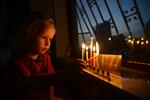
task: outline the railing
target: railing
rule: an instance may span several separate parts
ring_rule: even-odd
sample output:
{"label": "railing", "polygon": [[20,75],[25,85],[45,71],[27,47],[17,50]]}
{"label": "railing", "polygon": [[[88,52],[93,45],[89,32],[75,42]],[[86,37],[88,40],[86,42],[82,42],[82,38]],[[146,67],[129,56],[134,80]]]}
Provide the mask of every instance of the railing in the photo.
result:
{"label": "railing", "polygon": [[[100,40],[107,42],[104,40],[108,40],[109,37],[112,37],[113,39],[113,35],[114,33],[118,36],[122,34],[126,37],[126,36],[130,36],[132,38],[136,37],[136,33],[137,35],[138,33],[133,32],[133,27],[129,24],[133,23],[137,23],[139,28],[141,28],[141,33],[139,34],[143,34],[145,31],[145,24],[144,22],[141,14],[136,0],[126,0],[131,2],[133,4],[130,6],[123,7],[124,4],[119,0],[76,0],[77,17],[78,27],[78,31],[79,35],[82,35],[81,38],[82,43],[87,43],[88,41],[87,36],[87,34],[90,34],[90,37],[88,37],[88,38],[92,37],[94,37],[94,40],[99,40],[97,41],[101,42]],[[107,27],[104,26],[103,28],[107,28],[104,30],[100,29],[105,22],[107,22],[111,25]],[[123,44],[121,39],[118,39],[121,46],[121,48],[125,48],[124,44]],[[111,7],[116,7],[116,8],[115,14]],[[122,22],[121,25],[122,26],[120,29],[120,23],[117,21],[122,20],[123,24]],[[122,28],[123,26],[126,30],[126,34],[123,30],[125,30]],[[103,46],[106,44],[100,44]],[[106,14],[105,14],[107,11],[107,17]],[[106,30],[110,30],[109,32]],[[117,20],[116,18],[117,16]],[[106,38],[105,36],[106,34]],[[107,9],[104,9],[105,8]],[[115,15],[116,14],[118,15]],[[99,35],[100,34],[102,35]]]}

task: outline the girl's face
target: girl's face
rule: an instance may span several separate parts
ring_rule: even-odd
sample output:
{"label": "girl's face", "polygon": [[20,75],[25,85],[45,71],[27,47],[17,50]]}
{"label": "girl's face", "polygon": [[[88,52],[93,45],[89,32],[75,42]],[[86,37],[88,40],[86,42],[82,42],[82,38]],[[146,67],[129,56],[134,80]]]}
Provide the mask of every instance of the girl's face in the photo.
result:
{"label": "girl's face", "polygon": [[54,28],[49,26],[50,27],[45,28],[43,32],[37,37],[36,50],[37,50],[39,54],[43,54],[47,52],[49,50],[51,43],[51,42],[53,38],[55,33],[55,29]]}

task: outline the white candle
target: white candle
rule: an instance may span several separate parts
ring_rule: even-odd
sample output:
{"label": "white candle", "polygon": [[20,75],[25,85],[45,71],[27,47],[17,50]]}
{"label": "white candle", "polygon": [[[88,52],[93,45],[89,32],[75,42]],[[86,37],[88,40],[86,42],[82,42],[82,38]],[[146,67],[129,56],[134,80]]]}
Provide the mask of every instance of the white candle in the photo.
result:
{"label": "white candle", "polygon": [[90,59],[92,57],[93,49],[93,37],[91,37],[90,50]]}
{"label": "white candle", "polygon": [[96,62],[96,69],[99,69],[99,45],[97,41],[96,42],[96,55],[97,53]]}
{"label": "white candle", "polygon": [[99,54],[99,45],[97,41],[96,42],[96,54]]}
{"label": "white candle", "polygon": [[84,60],[85,48],[85,44],[83,42],[82,47],[82,60]]}
{"label": "white candle", "polygon": [[[93,54],[92,56],[93,52],[93,37],[91,37],[90,50],[90,58],[92,58]],[[90,64],[91,67],[93,62],[92,60],[89,62]]]}
{"label": "white candle", "polygon": [[88,61],[88,46],[86,46],[86,61]]}
{"label": "white candle", "polygon": [[93,68],[96,68],[96,49],[94,45],[93,48]]}

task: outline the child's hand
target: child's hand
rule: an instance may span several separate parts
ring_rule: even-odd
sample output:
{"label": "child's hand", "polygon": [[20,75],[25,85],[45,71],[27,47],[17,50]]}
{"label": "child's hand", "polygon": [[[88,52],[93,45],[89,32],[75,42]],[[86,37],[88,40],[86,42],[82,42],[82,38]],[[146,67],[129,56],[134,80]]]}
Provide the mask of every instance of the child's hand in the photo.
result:
{"label": "child's hand", "polygon": [[74,64],[78,64],[77,65],[81,67],[79,68],[85,68],[87,66],[87,62],[85,60],[79,59],[75,59],[71,62]]}
{"label": "child's hand", "polygon": [[71,61],[70,62],[67,67],[67,69],[66,67],[64,72],[65,78],[70,79],[74,79],[80,77],[80,73],[81,69],[86,67],[87,65],[85,61],[81,59],[75,59]]}

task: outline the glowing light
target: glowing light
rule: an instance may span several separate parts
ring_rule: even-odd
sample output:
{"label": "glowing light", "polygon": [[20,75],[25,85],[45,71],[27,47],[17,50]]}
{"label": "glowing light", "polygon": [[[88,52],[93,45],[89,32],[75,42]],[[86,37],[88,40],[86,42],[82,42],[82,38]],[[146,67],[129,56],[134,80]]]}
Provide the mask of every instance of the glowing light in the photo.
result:
{"label": "glowing light", "polygon": [[96,65],[96,48],[97,47],[93,46],[93,58],[94,56],[92,63],[93,61],[93,66],[95,69]]}
{"label": "glowing light", "polygon": [[141,45],[144,45],[144,42],[142,40]]}
{"label": "glowing light", "polygon": [[144,40],[143,36],[141,39],[142,40]]}
{"label": "glowing light", "polygon": [[88,61],[88,46],[86,46],[86,61]]}
{"label": "glowing light", "polygon": [[92,57],[93,47],[93,37],[91,37],[90,50],[90,57]]}
{"label": "glowing light", "polygon": [[95,54],[96,49],[94,45],[93,47],[93,51]]}
{"label": "glowing light", "polygon": [[109,36],[108,40],[111,41],[111,38]]}
{"label": "glowing light", "polygon": [[150,43],[148,42],[150,41],[146,40],[146,44]]}
{"label": "glowing light", "polygon": [[85,49],[85,44],[83,42],[82,47],[82,58],[84,61],[84,57]]}
{"label": "glowing light", "polygon": [[82,45],[82,49],[85,49],[85,44],[83,43]]}
{"label": "glowing light", "polygon": [[96,54],[99,54],[99,45],[97,41],[96,42]]}
{"label": "glowing light", "polygon": [[130,34],[128,37],[129,38],[131,38]]}
{"label": "glowing light", "polygon": [[131,41],[129,38],[128,42],[130,43]]}
{"label": "glowing light", "polygon": [[132,39],[131,44],[134,44],[134,41]]}
{"label": "glowing light", "polygon": [[141,42],[139,40],[135,43],[139,44]]}

